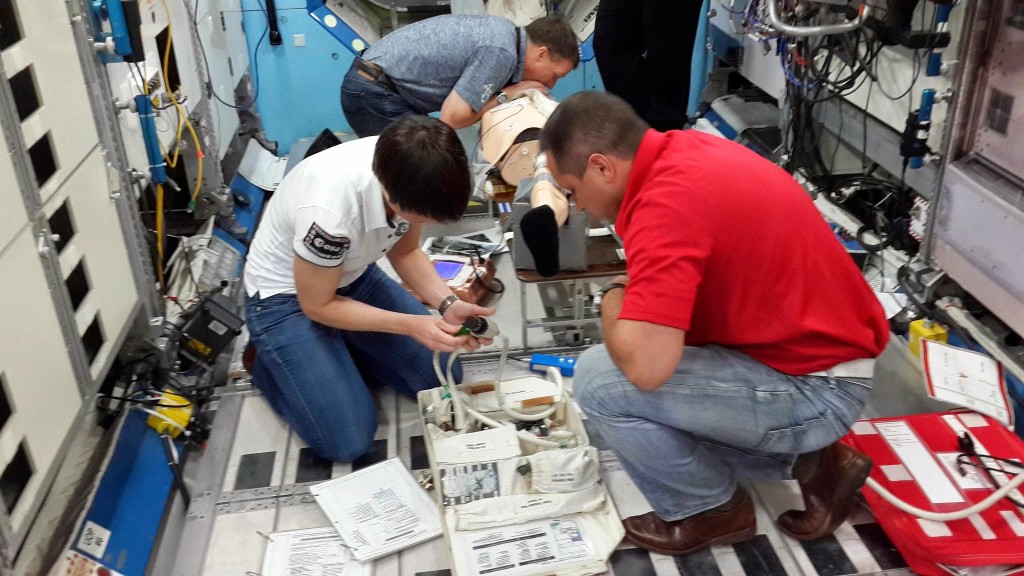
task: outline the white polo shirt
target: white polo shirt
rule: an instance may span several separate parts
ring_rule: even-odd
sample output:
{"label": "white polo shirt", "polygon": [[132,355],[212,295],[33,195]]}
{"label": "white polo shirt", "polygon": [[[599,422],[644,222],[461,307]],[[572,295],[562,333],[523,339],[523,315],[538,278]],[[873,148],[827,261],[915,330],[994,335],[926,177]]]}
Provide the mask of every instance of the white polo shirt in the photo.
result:
{"label": "white polo shirt", "polygon": [[244,287],[250,298],[258,293],[260,298],[296,292],[293,265],[295,255],[322,267],[343,267],[344,272],[339,287],[344,287],[356,280],[368,267],[386,254],[409,229],[409,222],[397,217],[388,222],[381,187],[372,170],[372,161],[377,137],[369,137],[337,145],[300,162],[282,181],[267,206],[250,248],[244,274]]}

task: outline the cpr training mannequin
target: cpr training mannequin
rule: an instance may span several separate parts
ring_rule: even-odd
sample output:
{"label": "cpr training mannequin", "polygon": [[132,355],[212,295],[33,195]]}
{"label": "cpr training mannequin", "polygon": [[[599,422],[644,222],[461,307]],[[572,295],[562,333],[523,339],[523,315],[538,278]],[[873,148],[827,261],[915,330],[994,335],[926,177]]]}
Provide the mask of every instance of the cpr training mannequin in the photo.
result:
{"label": "cpr training mannequin", "polygon": [[[532,89],[526,95],[491,109],[481,119],[481,151],[483,158],[494,166],[492,172],[506,185],[517,189],[514,196],[516,200],[529,199],[531,209],[521,218],[520,227],[524,242],[532,254],[538,274],[547,277],[557,274],[560,269],[558,231],[567,221],[569,212],[568,199],[557,185],[547,166],[546,155],[540,152],[539,135],[544,123],[557,106],[557,102]],[[526,178],[531,179],[523,185],[518,185]]]}

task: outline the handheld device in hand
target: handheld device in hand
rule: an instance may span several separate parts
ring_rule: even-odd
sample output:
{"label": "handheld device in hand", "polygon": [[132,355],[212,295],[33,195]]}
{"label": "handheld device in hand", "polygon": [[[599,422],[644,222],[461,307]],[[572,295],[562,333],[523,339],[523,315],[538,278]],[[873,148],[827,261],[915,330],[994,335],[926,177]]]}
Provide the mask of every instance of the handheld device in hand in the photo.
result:
{"label": "handheld device in hand", "polygon": [[499,333],[498,326],[493,322],[483,317],[471,317],[463,324],[463,328],[458,334],[468,334],[480,339],[488,339],[496,337]]}

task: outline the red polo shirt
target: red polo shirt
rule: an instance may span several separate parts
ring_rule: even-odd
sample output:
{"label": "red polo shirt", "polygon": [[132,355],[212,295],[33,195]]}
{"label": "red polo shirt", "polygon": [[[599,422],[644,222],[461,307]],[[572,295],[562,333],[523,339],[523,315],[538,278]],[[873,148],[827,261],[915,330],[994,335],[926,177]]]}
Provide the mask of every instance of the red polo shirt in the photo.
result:
{"label": "red polo shirt", "polygon": [[806,192],[788,173],[740,144],[692,130],[661,133],[651,130],[645,135],[635,158],[616,226],[624,241],[629,281],[620,318],[654,323],[686,330],[686,345],[716,344],[738,350],[783,373],[799,375],[826,369],[846,361],[879,356],[888,340],[889,326],[882,307]]}

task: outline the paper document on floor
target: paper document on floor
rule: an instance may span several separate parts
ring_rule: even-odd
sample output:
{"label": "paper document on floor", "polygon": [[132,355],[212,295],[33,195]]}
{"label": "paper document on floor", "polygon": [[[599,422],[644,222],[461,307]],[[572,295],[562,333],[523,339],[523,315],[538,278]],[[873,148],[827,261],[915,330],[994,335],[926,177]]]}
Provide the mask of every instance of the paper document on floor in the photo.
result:
{"label": "paper document on floor", "polygon": [[324,527],[273,533],[268,536],[268,543],[261,572],[261,576],[373,576],[373,564],[356,562],[352,557],[337,531],[330,527]]}
{"label": "paper document on floor", "polygon": [[333,480],[312,486],[310,491],[326,515],[330,519],[357,560],[365,561],[398,551],[440,535],[442,530],[438,511],[430,496],[417,483],[399,459],[394,458]]}

